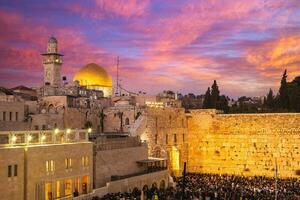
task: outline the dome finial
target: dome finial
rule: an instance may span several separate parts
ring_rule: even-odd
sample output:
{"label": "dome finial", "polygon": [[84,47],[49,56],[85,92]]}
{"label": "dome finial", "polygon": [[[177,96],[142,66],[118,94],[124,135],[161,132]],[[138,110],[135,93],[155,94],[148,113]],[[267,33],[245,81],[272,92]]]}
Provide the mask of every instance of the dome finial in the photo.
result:
{"label": "dome finial", "polygon": [[53,36],[52,36],[48,39],[48,43],[57,43],[57,39]]}

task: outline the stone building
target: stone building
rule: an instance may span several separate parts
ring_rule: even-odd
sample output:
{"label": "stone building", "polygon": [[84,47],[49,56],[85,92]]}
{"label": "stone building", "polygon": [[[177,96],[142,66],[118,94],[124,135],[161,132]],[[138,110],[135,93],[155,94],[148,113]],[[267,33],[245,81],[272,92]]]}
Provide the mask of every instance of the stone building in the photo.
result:
{"label": "stone building", "polygon": [[12,92],[11,90],[1,87],[0,90],[0,130],[27,130],[31,127],[30,126],[26,121],[27,120],[26,115],[28,107],[25,101],[21,99]]}
{"label": "stone building", "polygon": [[15,200],[25,199],[36,200],[48,200],[72,196],[74,191],[78,191],[78,195],[90,193],[92,191],[93,179],[93,147],[92,143],[88,141],[87,130],[67,130],[63,131],[42,131],[0,132],[0,175],[1,179],[0,186],[1,198]]}
{"label": "stone building", "polygon": [[46,53],[40,54],[43,56],[44,76],[44,86],[50,86],[54,88],[58,88],[61,87],[61,67],[63,62],[62,59],[63,55],[59,53],[58,52],[58,43],[55,37],[50,37],[48,41],[47,49]]}
{"label": "stone building", "polygon": [[142,140],[148,141],[149,145],[148,149],[149,155],[154,157],[165,158],[169,160],[168,166],[171,172],[175,175],[179,175],[183,167],[184,163],[188,158],[188,143],[187,139],[188,135],[187,122],[187,118],[184,109],[180,108],[146,108],[144,115],[146,123],[145,129],[140,130],[137,134],[140,135]]}

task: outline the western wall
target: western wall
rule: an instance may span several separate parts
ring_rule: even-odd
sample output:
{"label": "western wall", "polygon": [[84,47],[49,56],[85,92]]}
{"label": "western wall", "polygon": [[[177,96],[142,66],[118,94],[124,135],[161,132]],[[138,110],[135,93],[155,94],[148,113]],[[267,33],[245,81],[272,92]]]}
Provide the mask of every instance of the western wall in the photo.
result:
{"label": "western wall", "polygon": [[188,156],[188,172],[217,173],[233,174],[249,176],[259,175],[266,176],[275,176],[276,170],[279,177],[300,177],[299,171],[300,167],[300,114],[290,113],[247,114],[217,114],[213,109],[208,112],[199,111],[191,111],[188,122],[189,135],[188,138],[189,149]]}
{"label": "western wall", "polygon": [[183,163],[187,161],[188,172],[214,173],[233,174],[249,176],[260,175],[271,176],[275,176],[276,170],[279,177],[296,177],[300,178],[300,114],[292,113],[245,114],[221,114],[212,109],[193,110],[186,112],[182,109],[177,109],[165,108],[163,109],[149,109],[146,111],[147,121],[147,127],[141,137],[143,139],[147,139],[149,144],[149,153],[153,156],[169,158],[169,170],[175,174],[180,174],[183,169]]}
{"label": "western wall", "polygon": [[181,108],[147,108],[144,114],[146,118],[146,128],[140,134],[142,140],[147,140],[148,144],[148,152],[150,156],[157,157],[168,158],[169,161],[168,166],[169,170],[175,175],[179,175],[183,168],[184,162],[186,162],[188,158],[188,148],[187,135],[188,137],[187,120],[185,110]]}

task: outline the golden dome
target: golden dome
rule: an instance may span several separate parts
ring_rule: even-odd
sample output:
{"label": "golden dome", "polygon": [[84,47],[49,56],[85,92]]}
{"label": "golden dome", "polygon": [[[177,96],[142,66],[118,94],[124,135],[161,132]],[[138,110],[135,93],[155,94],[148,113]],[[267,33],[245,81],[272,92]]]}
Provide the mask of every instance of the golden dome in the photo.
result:
{"label": "golden dome", "polygon": [[105,69],[94,63],[89,63],[91,64],[88,64],[79,70],[75,75],[73,79],[73,81],[79,81],[79,84],[82,86],[95,86],[108,87],[112,87],[112,79]]}

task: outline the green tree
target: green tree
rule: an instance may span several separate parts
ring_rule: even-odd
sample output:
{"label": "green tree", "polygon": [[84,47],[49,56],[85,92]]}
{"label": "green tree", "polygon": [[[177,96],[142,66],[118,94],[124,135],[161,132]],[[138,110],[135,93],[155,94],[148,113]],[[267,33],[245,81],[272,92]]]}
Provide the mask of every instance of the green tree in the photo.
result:
{"label": "green tree", "polygon": [[212,108],[211,97],[210,87],[208,87],[207,91],[206,91],[203,103],[203,108],[207,108],[205,109],[209,108]]}
{"label": "green tree", "polygon": [[287,70],[285,70],[282,77],[281,81],[281,85],[279,91],[279,96],[280,108],[283,109],[288,109],[289,107],[289,99],[287,83]]}
{"label": "green tree", "polygon": [[211,88],[212,88],[211,93],[211,102],[212,108],[217,108],[218,103],[220,98],[220,90],[219,92],[218,86],[216,80],[214,80],[214,82]]}
{"label": "green tree", "polygon": [[229,111],[228,100],[229,98],[224,95],[222,95],[221,97],[220,95],[219,101],[217,105],[217,109],[220,110],[224,111],[224,113],[228,113]]}
{"label": "green tree", "polygon": [[270,88],[269,92],[266,99],[266,104],[267,106],[270,110],[274,110],[274,97],[272,89]]}

